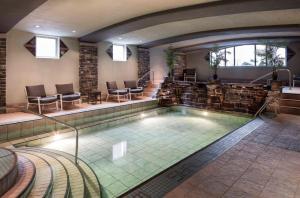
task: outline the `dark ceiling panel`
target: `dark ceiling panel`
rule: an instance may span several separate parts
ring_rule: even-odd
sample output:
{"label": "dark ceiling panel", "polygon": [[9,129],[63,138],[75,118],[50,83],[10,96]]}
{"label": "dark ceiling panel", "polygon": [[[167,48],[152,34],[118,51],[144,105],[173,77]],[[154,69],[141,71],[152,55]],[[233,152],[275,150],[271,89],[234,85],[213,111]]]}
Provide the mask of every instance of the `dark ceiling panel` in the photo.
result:
{"label": "dark ceiling panel", "polygon": [[6,33],[13,27],[22,19],[31,12],[42,4],[48,0],[0,0],[0,33]]}
{"label": "dark ceiling panel", "polygon": [[300,34],[300,25],[284,25],[280,26],[261,26],[257,27],[237,28],[225,29],[209,31],[198,32],[194,33],[186,34],[159,40],[148,43],[141,45],[141,47],[151,48],[152,47],[179,42],[193,39],[206,38],[204,37],[214,36],[235,35],[236,35],[237,38],[239,34],[246,34],[261,33],[282,32],[280,33],[291,32],[299,32]]}
{"label": "dark ceiling panel", "polygon": [[166,23],[183,20],[187,20],[191,19],[208,17],[251,12],[264,11],[278,10],[293,9],[300,8],[300,0],[234,0],[226,0],[222,1],[196,5],[174,9],[163,11],[142,16],[138,17],[116,24],[107,27],[91,33],[80,38],[80,41],[87,42],[97,42],[101,41],[123,34],[159,24]]}

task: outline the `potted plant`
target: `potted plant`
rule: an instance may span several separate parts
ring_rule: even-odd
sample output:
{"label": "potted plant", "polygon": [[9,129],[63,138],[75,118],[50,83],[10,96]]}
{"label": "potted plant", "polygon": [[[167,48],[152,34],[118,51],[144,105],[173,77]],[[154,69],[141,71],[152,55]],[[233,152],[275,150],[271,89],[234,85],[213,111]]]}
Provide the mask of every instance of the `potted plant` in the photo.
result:
{"label": "potted plant", "polygon": [[280,47],[279,45],[268,45],[266,51],[266,56],[267,64],[268,66],[272,66],[273,73],[272,75],[272,79],[273,81],[277,81],[278,80],[278,76],[277,67],[281,67],[285,64],[284,63],[278,52],[278,51]]}
{"label": "potted plant", "polygon": [[170,47],[166,50],[165,49],[166,59],[166,63],[169,69],[168,76],[171,80],[173,77],[173,72],[175,61],[175,54],[174,50]]}
{"label": "potted plant", "polygon": [[266,50],[260,51],[257,52],[257,55],[261,57],[262,61],[268,66],[271,66],[272,68],[272,84],[271,86],[272,90],[277,90],[281,87],[282,83],[281,81],[278,81],[278,73],[277,69],[278,67],[282,67],[284,64],[284,62],[282,58],[278,52],[279,49],[282,48],[283,44],[273,43],[267,43],[266,46]]}
{"label": "potted plant", "polygon": [[214,46],[210,51],[210,65],[214,73],[213,75],[213,79],[216,81],[218,78],[218,73],[217,75],[218,68],[219,68],[222,61],[226,62],[227,61],[226,59],[225,50],[220,49],[218,46]]}

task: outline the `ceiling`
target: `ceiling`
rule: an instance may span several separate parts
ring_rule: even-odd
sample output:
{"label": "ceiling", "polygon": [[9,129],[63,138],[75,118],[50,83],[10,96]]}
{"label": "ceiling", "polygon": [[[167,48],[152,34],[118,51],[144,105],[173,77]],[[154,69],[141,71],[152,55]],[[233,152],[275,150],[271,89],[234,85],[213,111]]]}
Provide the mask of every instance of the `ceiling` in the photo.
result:
{"label": "ceiling", "polygon": [[[119,0],[115,1],[107,0],[49,0],[20,21],[15,27],[17,29],[38,34],[46,34],[69,37],[80,37],[97,30],[132,18],[151,13],[169,9],[215,1],[216,0],[162,0]],[[35,28],[36,24],[40,26],[39,28]],[[77,32],[72,32],[74,30]]]}
{"label": "ceiling", "polygon": [[[153,47],[161,45],[172,46],[186,50],[194,49],[194,45],[199,45],[215,41],[264,37],[291,37],[300,35],[300,28],[290,29],[284,32],[273,29],[269,31],[252,31],[257,27],[269,27],[287,25],[294,25],[298,26],[300,23],[300,0],[287,0],[283,1],[273,0],[161,0],[125,0],[119,1],[97,0],[48,0],[17,23],[14,28],[19,30],[42,34],[78,38],[82,41],[87,42],[92,42],[107,41],[115,43],[138,45],[146,47]],[[227,32],[225,30],[238,29],[249,28],[249,32]]]}
{"label": "ceiling", "polygon": [[0,0],[0,33],[6,33],[17,23],[36,8],[46,1],[47,0],[21,0],[23,1],[17,0]]}
{"label": "ceiling", "polygon": [[[292,24],[300,24],[300,9],[293,9],[289,10],[282,10],[276,11],[258,12],[246,13],[230,15],[222,16],[201,18],[189,20],[180,21],[169,23],[162,24],[154,26],[132,32],[108,39],[110,40],[108,41],[115,42],[133,44],[139,44],[140,40],[143,43],[147,43],[161,39],[167,38],[180,35],[196,32],[208,31],[213,30],[235,28],[247,27],[266,26],[281,25]],[[123,39],[118,41],[118,37],[122,37]]]}

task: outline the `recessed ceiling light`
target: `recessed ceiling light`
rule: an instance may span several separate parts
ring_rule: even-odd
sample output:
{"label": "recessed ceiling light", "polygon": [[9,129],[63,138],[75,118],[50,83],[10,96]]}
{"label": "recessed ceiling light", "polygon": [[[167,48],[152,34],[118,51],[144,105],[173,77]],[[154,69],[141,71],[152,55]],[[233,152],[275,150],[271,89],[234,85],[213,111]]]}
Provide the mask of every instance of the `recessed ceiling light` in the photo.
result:
{"label": "recessed ceiling light", "polygon": [[124,39],[122,37],[118,37],[119,41],[120,40]]}
{"label": "recessed ceiling light", "polygon": [[76,30],[72,30],[73,33],[76,33]]}
{"label": "recessed ceiling light", "polygon": [[35,28],[40,28],[40,25],[35,25]]}

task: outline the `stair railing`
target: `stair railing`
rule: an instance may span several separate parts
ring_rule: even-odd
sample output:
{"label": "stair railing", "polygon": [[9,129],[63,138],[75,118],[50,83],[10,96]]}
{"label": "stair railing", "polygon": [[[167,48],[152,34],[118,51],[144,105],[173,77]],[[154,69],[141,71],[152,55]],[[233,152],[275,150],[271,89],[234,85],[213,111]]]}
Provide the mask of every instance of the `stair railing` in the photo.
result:
{"label": "stair railing", "polygon": [[[286,68],[282,68],[280,69],[276,69],[276,71],[284,71],[288,72],[289,76],[289,89],[292,89],[292,75],[290,69]],[[254,80],[249,83],[252,84],[262,79],[264,79],[264,78],[273,74],[273,70],[272,72],[270,72],[262,76],[261,76]]]}
{"label": "stair railing", "polygon": [[35,112],[25,109],[24,108],[23,112],[33,114],[37,116],[42,117],[46,119],[48,119],[56,123],[58,123],[69,128],[73,129],[75,132],[76,136],[75,153],[75,164],[78,165],[78,156],[79,140],[79,133],[78,129],[74,126],[71,125],[67,123],[56,119],[52,117],[47,116],[43,114],[39,114]]}
{"label": "stair railing", "polygon": [[[141,81],[145,79],[145,78],[149,76],[149,79],[153,81],[151,82],[154,82],[154,71],[151,71],[151,70],[147,72],[141,77],[137,80],[137,84],[139,85]],[[151,79],[151,75],[152,73],[152,77]]]}

